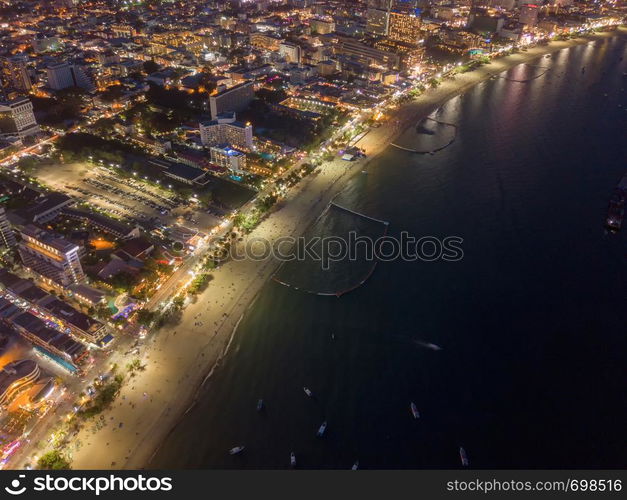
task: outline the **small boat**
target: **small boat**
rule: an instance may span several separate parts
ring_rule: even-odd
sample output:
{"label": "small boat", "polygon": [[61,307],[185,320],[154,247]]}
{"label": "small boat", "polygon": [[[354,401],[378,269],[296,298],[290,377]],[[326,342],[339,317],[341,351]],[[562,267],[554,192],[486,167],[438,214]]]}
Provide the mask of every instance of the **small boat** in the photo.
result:
{"label": "small boat", "polygon": [[303,387],[303,389],[305,393],[308,397],[312,397],[312,393],[310,389],[306,387]]}
{"label": "small boat", "polygon": [[462,466],[466,467],[469,466],[469,462],[465,449],[462,447],[460,447],[459,450],[460,458]]}
{"label": "small boat", "polygon": [[358,460],[352,465],[351,470],[358,470],[359,466],[359,462]]}
{"label": "small boat", "polygon": [[415,403],[411,402],[410,407],[412,414],[415,419],[419,419],[420,418],[420,414],[416,407]]}
{"label": "small boat", "polygon": [[324,435],[327,425],[327,421],[324,421],[320,426],[316,434],[318,436],[316,437],[321,437]]}
{"label": "small boat", "polygon": [[291,467],[295,467],[296,465],[296,459],[295,454],[296,453],[292,452],[290,454],[290,465]]}
{"label": "small boat", "polygon": [[242,452],[245,448],[244,446],[237,446],[230,449],[229,452],[230,455],[236,455]]}
{"label": "small boat", "polygon": [[259,399],[257,403],[257,404],[256,408],[259,413],[264,407],[264,403],[263,399]]}
{"label": "small boat", "polygon": [[331,333],[331,339],[334,340],[335,340],[335,334],[333,333]]}

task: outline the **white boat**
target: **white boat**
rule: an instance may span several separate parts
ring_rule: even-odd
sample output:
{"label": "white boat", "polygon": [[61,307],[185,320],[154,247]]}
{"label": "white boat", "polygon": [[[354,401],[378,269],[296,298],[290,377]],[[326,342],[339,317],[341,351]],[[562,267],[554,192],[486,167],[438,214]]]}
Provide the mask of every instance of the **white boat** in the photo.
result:
{"label": "white boat", "polygon": [[303,389],[306,395],[310,397],[312,397],[312,393],[311,390],[306,387],[303,387]]}
{"label": "white boat", "polygon": [[466,451],[465,450],[462,446],[461,448],[460,446],[459,451],[461,463],[461,464],[465,467],[469,466],[469,462]]}
{"label": "white boat", "polygon": [[290,463],[291,467],[295,467],[296,465],[296,459],[295,454],[296,453],[292,452],[290,454]]}
{"label": "white boat", "polygon": [[415,403],[411,402],[410,407],[412,414],[415,419],[419,419],[420,418],[420,414],[416,407]]}
{"label": "white boat", "polygon": [[359,461],[356,461],[351,468],[351,470],[358,470],[359,466]]}
{"label": "white boat", "polygon": [[324,421],[320,426],[316,434],[318,437],[322,437],[324,435],[327,425],[327,421]]}
{"label": "white boat", "polygon": [[256,407],[258,412],[262,410],[264,407],[264,403],[263,399],[259,399]]}
{"label": "white boat", "polygon": [[237,446],[230,449],[229,452],[230,455],[235,455],[240,453],[246,448],[243,446]]}

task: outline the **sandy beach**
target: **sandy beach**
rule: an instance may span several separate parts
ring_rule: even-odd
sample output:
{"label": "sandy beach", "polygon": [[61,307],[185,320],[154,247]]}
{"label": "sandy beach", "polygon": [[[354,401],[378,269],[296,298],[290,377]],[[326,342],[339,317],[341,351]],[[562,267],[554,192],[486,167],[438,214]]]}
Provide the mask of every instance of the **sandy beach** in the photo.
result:
{"label": "sandy beach", "polygon": [[[273,259],[260,261],[247,259],[227,262],[214,272],[210,286],[184,311],[181,322],[177,326],[150,333],[139,355],[146,368],[127,380],[114,404],[102,414],[104,425],[100,430],[95,430],[95,422],[89,422],[79,434],[70,450],[74,469],[138,469],[147,467],[160,444],[183,415],[192,408],[203,387],[224,358],[241,319],[254,302],[256,296],[280,264]],[[252,238],[264,238],[271,242],[282,236],[297,236],[302,234],[344,186],[349,178],[358,173],[406,129],[453,97],[473,86],[512,67],[571,46],[588,43],[596,38],[612,36],[612,32],[588,38],[553,43],[498,59],[471,72],[458,75],[427,91],[416,100],[403,105],[389,122],[371,130],[356,144],[366,150],[368,158],[351,163],[336,159],[321,166],[321,172],[307,178],[288,193],[287,199],[244,239],[242,246]]]}

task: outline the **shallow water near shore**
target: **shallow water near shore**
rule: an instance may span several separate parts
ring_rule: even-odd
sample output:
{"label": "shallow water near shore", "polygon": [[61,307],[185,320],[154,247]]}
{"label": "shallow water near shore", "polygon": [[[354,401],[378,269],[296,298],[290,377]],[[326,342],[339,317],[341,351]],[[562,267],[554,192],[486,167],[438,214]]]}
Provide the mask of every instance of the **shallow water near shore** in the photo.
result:
{"label": "shallow water near shore", "polygon": [[[358,459],[362,468],[446,468],[459,466],[458,447],[465,447],[472,467],[497,468],[622,467],[627,463],[624,385],[627,362],[627,267],[625,257],[627,231],[608,235],[602,227],[610,193],[627,169],[627,149],[624,139],[627,121],[626,37],[620,36],[562,50],[536,63],[549,69],[539,77],[519,82],[538,71],[514,68],[500,78],[485,81],[447,103],[433,117],[458,125],[454,143],[433,155],[417,155],[390,147],[370,164],[365,174],[354,177],[336,203],[389,223],[389,234],[462,236],[465,257],[459,262],[381,262],[367,283],[340,298],[315,296],[269,281],[239,327],[229,354],[208,384],[197,405],[181,420],[155,456],[150,467],[185,468],[288,468],[291,450],[302,468],[348,468]],[[237,445],[246,445],[245,453],[232,458],[226,450]],[[329,421],[324,439],[314,434],[323,420]],[[414,421],[409,406],[414,401],[422,417]],[[266,410],[256,412],[257,399],[264,398]],[[440,345],[441,352],[426,348],[421,342]],[[314,398],[305,396],[303,385],[313,390]]]}

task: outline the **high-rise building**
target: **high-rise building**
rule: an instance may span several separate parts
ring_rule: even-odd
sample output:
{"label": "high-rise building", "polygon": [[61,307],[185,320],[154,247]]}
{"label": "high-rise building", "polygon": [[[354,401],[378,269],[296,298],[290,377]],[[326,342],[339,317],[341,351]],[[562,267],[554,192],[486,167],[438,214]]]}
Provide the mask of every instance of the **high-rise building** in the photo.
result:
{"label": "high-rise building", "polygon": [[4,207],[0,207],[0,245],[10,248],[14,247],[17,243],[16,238],[6,214]]}
{"label": "high-rise building", "polygon": [[40,370],[38,365],[35,361],[28,359],[20,359],[7,364],[0,371],[0,406],[5,406],[9,404],[17,394],[33,384],[40,376]]}
{"label": "high-rise building", "polygon": [[537,24],[538,16],[538,6],[535,4],[525,4],[520,9],[519,22],[527,26],[534,26]]}
{"label": "high-rise building", "polygon": [[388,34],[389,26],[389,17],[393,0],[368,0],[367,5],[367,20],[366,31],[371,34],[384,36]]}
{"label": "high-rise building", "polygon": [[328,19],[311,19],[310,24],[312,31],[320,35],[327,34],[331,33],[335,31],[335,23],[332,19],[326,20]]}
{"label": "high-rise building", "polygon": [[13,89],[24,92],[28,92],[32,87],[32,83],[26,67],[26,58],[21,56],[14,56],[10,57],[0,57],[0,86],[6,90]]}
{"label": "high-rise building", "polygon": [[199,124],[200,135],[202,144],[206,146],[213,146],[226,144],[247,150],[253,150],[253,132],[251,123],[243,123],[236,120],[235,113],[227,113],[217,117],[217,119]]}
{"label": "high-rise building", "polygon": [[62,63],[58,63],[47,67],[48,85],[52,90],[59,90],[71,87],[79,87],[90,91],[94,90],[94,86],[90,79],[80,66],[64,62]]}
{"label": "high-rise building", "polygon": [[289,63],[295,63],[300,64],[301,60],[301,47],[295,44],[286,42],[282,42],[279,46],[279,54]]}
{"label": "high-rise building", "polygon": [[252,82],[247,81],[233,87],[223,90],[215,95],[210,96],[210,104],[211,116],[214,120],[221,114],[227,112],[234,112],[241,111],[246,108],[254,98],[254,88]]}
{"label": "high-rise building", "polygon": [[79,258],[79,246],[31,224],[25,227],[20,231],[22,239],[18,245],[18,251],[22,259],[24,266],[34,271],[51,283],[64,287],[84,281],[85,277]]}
{"label": "high-rise building", "polygon": [[244,171],[246,167],[246,154],[242,152],[225,145],[218,146],[212,146],[210,149],[210,154],[211,162],[222,167],[227,168],[235,173],[240,173]]}
{"label": "high-rise building", "polygon": [[17,139],[21,140],[28,136],[37,134],[40,130],[33,112],[33,107],[31,102],[28,98],[20,97],[7,102],[0,102],[0,139]]}
{"label": "high-rise building", "polygon": [[409,44],[416,45],[420,39],[420,35],[421,17],[414,12],[394,12],[396,11],[390,13],[388,37],[392,40]]}
{"label": "high-rise building", "polygon": [[379,67],[383,69],[398,69],[400,64],[400,57],[395,53],[375,48],[349,37],[338,37],[337,42],[334,46],[334,50],[337,55],[345,56],[366,66]]}

